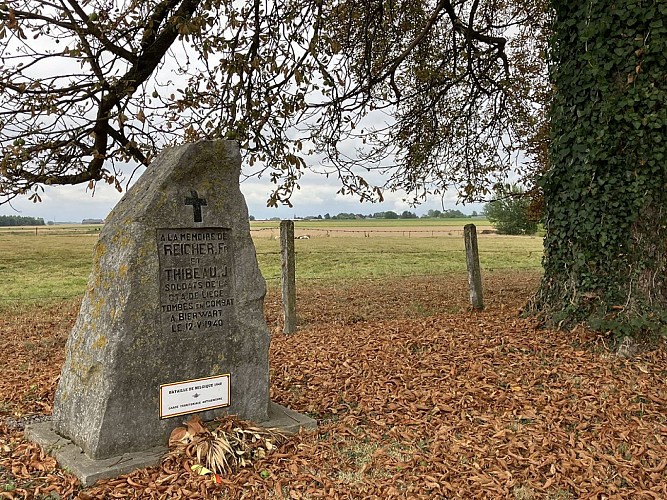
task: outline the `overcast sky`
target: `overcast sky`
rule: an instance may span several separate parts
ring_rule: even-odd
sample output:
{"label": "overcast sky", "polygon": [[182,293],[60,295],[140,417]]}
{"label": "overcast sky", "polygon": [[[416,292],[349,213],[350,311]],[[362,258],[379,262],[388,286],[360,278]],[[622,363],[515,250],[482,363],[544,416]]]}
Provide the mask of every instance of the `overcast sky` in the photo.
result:
{"label": "overcast sky", "polygon": [[[404,200],[404,193],[385,193],[386,201],[380,204],[361,203],[354,196],[343,196],[336,194],[340,186],[334,181],[323,176],[311,173],[305,175],[301,183],[301,189],[295,193],[292,199],[293,209],[287,207],[267,208],[266,203],[272,187],[268,179],[260,179],[250,178],[241,184],[241,189],[246,199],[250,214],[259,219],[267,219],[272,217],[289,218],[329,214],[334,215],[342,212],[368,214],[391,210],[400,213],[406,209],[421,215],[432,209],[457,209],[469,214],[474,210],[482,212],[483,204],[456,205],[456,194],[453,190],[447,193],[444,198],[434,197],[416,208],[412,208]],[[0,205],[0,215],[18,215],[42,218],[46,221],[71,222],[79,222],[87,218],[105,218],[122,196],[112,187],[100,182],[94,195],[84,186],[71,186],[47,187],[40,203],[34,203],[24,198],[14,200],[11,205]]]}

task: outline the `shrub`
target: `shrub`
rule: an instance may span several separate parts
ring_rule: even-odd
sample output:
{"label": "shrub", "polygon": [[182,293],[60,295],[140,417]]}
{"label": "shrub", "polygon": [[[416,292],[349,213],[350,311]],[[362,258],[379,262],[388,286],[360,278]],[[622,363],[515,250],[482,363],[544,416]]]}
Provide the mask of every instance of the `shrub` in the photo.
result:
{"label": "shrub", "polygon": [[525,194],[524,190],[515,185],[507,186],[496,192],[496,200],[490,202],[485,205],[485,214],[487,218],[500,234],[515,235],[533,235],[537,230],[537,221],[531,219],[529,212],[530,200]]}

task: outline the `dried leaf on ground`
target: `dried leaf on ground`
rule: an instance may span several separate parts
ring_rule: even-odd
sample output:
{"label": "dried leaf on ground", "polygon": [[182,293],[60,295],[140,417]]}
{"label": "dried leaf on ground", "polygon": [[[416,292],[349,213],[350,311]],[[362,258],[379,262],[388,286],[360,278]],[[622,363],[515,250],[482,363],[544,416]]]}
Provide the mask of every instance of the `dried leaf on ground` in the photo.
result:
{"label": "dried leaf on ground", "polygon": [[[24,442],[21,430],[0,423],[0,484],[10,484],[26,498],[36,498],[49,488],[65,498],[71,494],[84,498],[328,498],[667,498],[667,370],[667,349],[664,342],[632,359],[621,359],[607,351],[604,338],[580,328],[568,333],[541,329],[534,321],[516,316],[540,278],[536,273],[485,274],[485,311],[479,313],[468,310],[466,276],[364,281],[303,287],[299,291],[300,330],[292,336],[281,335],[279,293],[273,289],[267,300],[267,317],[274,333],[270,352],[272,400],[319,419],[318,431],[293,436],[262,457],[256,455],[252,464],[215,478],[211,473],[203,476],[190,472],[197,450],[165,460],[160,467],[148,468],[80,490],[76,480],[59,469],[38,447]],[[74,308],[0,318],[0,348],[19,361],[0,368],[1,419],[44,413],[51,403],[67,329],[74,318]],[[33,362],[35,352],[43,361]],[[24,346],[25,338],[36,346]]]}

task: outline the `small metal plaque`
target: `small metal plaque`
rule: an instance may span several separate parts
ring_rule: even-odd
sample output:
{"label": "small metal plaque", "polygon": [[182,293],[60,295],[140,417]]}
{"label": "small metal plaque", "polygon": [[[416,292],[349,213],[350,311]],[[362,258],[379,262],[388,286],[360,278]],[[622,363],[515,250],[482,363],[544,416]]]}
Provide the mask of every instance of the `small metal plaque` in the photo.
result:
{"label": "small metal plaque", "polygon": [[157,229],[157,242],[160,272],[160,311],[162,330],[164,334],[192,334],[218,332],[229,328],[233,318],[233,308],[234,304],[232,278],[232,259],[230,250],[231,230],[224,228],[183,228],[179,229]]}
{"label": "small metal plaque", "polygon": [[180,415],[193,413],[228,406],[230,402],[230,374],[222,375],[186,381],[160,385],[160,420]]}

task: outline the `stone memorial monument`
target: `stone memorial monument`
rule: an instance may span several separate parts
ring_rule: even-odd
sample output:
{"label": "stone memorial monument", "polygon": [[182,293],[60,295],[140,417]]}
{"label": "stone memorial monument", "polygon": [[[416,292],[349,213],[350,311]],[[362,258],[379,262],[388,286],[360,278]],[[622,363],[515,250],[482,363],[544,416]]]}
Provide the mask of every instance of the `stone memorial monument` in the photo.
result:
{"label": "stone memorial monument", "polygon": [[[44,437],[43,432],[52,432],[82,450],[91,463],[166,445],[170,432],[194,412],[207,421],[229,413],[262,424],[282,412],[290,423],[312,428],[314,421],[269,402],[269,332],[262,313],[266,285],[259,271],[249,228],[247,207],[239,188],[240,158],[238,145],[232,141],[205,141],[165,150],[146,170],[109,215],[94,250],[94,263],[80,312],[67,344],[66,358],[56,393],[52,421],[47,429],[35,428],[27,432],[39,442],[53,444],[53,435]],[[84,482],[104,477],[84,474]]]}

